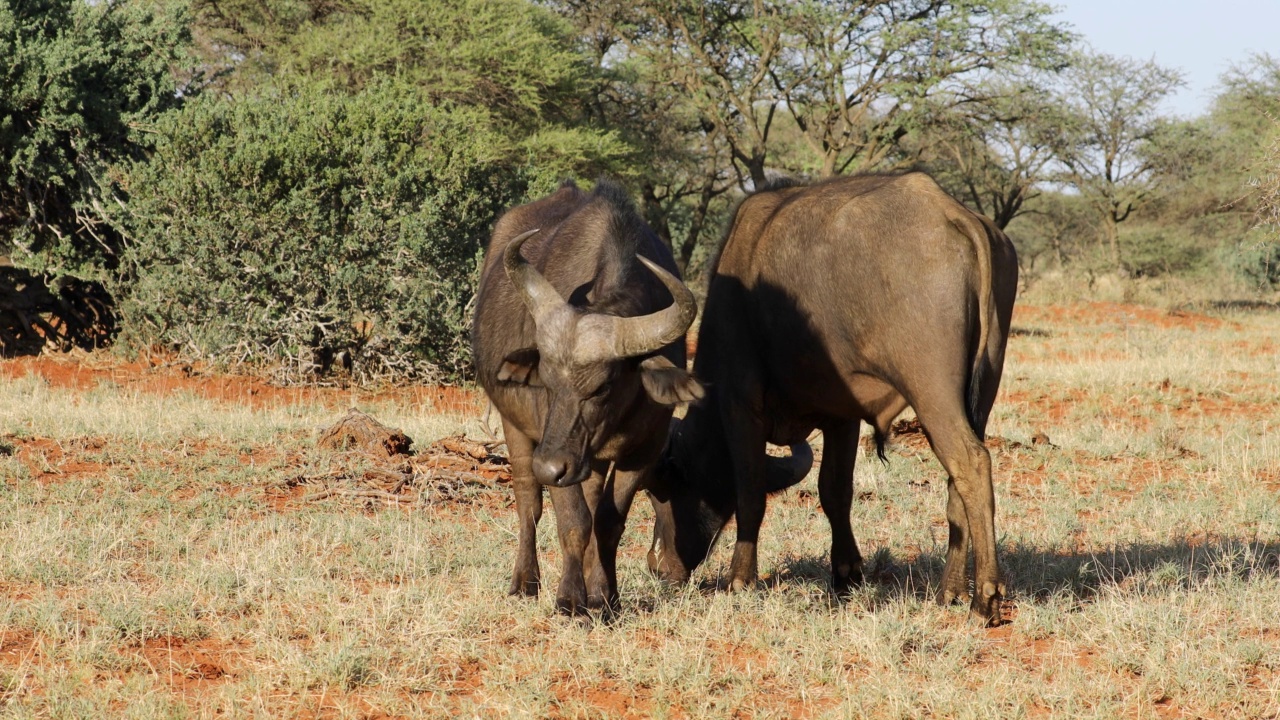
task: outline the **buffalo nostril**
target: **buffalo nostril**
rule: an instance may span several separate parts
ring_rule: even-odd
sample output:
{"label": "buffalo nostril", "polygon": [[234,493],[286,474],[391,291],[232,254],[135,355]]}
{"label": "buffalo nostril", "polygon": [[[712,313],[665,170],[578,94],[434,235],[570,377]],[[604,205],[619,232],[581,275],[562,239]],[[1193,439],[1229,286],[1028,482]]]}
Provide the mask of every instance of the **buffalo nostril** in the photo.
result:
{"label": "buffalo nostril", "polygon": [[549,458],[535,458],[532,463],[533,474],[538,482],[545,485],[557,485],[568,474],[568,464],[563,458],[557,457]]}

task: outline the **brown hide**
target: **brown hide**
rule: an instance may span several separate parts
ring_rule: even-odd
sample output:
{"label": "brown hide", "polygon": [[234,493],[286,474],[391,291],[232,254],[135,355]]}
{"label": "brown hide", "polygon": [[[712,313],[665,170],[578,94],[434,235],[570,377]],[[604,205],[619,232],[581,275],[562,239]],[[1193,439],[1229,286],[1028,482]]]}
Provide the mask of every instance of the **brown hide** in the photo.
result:
{"label": "brown hide", "polygon": [[[566,563],[557,600],[562,611],[577,612],[589,605],[607,605],[616,601],[615,551],[634,492],[645,482],[665,443],[673,404],[700,397],[702,391],[685,370],[684,332],[692,318],[692,297],[680,283],[671,254],[636,213],[622,188],[604,180],[590,193],[568,183],[546,198],[510,210],[497,222],[485,258],[472,335],[478,379],[502,418],[513,470],[521,539],[510,592],[535,595],[540,582],[534,539],[542,502],[540,485],[549,485]],[[642,325],[655,318],[668,325],[663,332],[638,335],[673,340],[653,351],[618,328]],[[674,276],[671,291],[638,255]],[[686,302],[686,311],[672,312],[674,301]],[[665,318],[684,323],[673,331]],[[618,348],[619,356],[600,349]],[[506,262],[503,254],[516,242]]]}
{"label": "brown hide", "polygon": [[805,438],[815,427],[824,433],[824,459],[819,475],[819,498],[832,526],[832,581],[839,592],[861,580],[861,560],[849,523],[854,459],[860,423],[868,422],[881,440],[895,417],[909,405],[914,408],[950,478],[948,509],[951,537],[941,599],[948,601],[969,596],[965,567],[967,547],[974,547],[976,591],[971,612],[984,622],[998,622],[1001,585],[995,554],[994,514],[989,457],[980,440],[998,388],[1017,281],[1017,264],[1012,244],[990,221],[965,209],[924,174],[857,176],[758,192],[740,204],[716,264],[702,320],[694,372],[708,386],[708,396],[675,429],[664,470],[652,489],[660,501],[650,566],[671,580],[682,579],[706,557],[717,533],[736,514],[738,528],[730,579],[731,587],[745,587],[756,581],[756,541],[771,483],[765,468],[765,442],[788,443]]}

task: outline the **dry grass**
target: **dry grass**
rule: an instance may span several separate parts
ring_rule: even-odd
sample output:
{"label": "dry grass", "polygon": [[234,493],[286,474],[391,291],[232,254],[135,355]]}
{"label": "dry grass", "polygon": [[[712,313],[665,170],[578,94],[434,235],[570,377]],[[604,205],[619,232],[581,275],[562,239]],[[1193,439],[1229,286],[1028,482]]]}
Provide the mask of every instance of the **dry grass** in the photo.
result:
{"label": "dry grass", "polygon": [[[309,504],[281,490],[281,481],[333,461],[314,447],[315,430],[354,403],[424,443],[464,429],[475,435],[478,407],[450,416],[405,396],[306,396],[263,403],[202,396],[199,387],[158,390],[129,377],[69,384],[25,374],[35,366],[0,364],[0,711],[6,717],[874,717],[1277,717],[1280,708],[1280,445],[1280,314],[1198,316],[1112,304],[1020,307],[1003,392],[992,421],[1002,559],[1014,593],[1011,624],[991,631],[966,627],[963,611],[929,603],[945,547],[942,478],[936,459],[909,436],[899,440],[887,465],[861,458],[854,526],[870,566],[868,585],[843,605],[828,595],[825,557],[829,536],[811,480],[771,502],[762,545],[763,589],[736,596],[708,591],[729,560],[722,546],[688,589],[664,589],[643,570],[651,518],[645,501],[637,502],[620,561],[624,610],[613,623],[556,618],[550,596],[531,602],[504,597],[514,546],[514,514],[505,487],[401,508],[337,498]],[[544,582],[557,581],[554,518],[547,514],[541,535]]]}

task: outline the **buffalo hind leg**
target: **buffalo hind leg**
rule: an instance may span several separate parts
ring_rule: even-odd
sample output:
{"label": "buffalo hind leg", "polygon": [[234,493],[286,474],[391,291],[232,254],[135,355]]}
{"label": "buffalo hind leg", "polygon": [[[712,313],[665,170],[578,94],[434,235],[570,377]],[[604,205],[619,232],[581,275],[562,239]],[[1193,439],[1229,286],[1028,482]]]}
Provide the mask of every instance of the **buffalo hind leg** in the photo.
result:
{"label": "buffalo hind leg", "polygon": [[824,450],[818,478],[819,497],[823,511],[830,523],[832,535],[831,552],[832,584],[837,595],[844,595],[863,581],[862,560],[851,526],[850,516],[854,491],[853,478],[860,422],[856,420],[823,428]]}
{"label": "buffalo hind leg", "polygon": [[551,500],[556,516],[558,533],[562,554],[562,577],[557,591],[556,604],[558,612],[570,615],[584,614],[587,609],[587,597],[584,576],[584,558],[592,527],[592,518],[581,484],[568,487],[550,487]]}
{"label": "buffalo hind leg", "polygon": [[949,605],[955,602],[969,602],[971,598],[968,587],[967,568],[970,548],[968,519],[966,514],[965,505],[959,493],[955,480],[949,475],[947,485],[948,489],[947,514],[949,531],[947,556],[938,599],[939,604]]}
{"label": "buffalo hind leg", "polygon": [[958,402],[949,412],[939,412],[943,408],[917,407],[917,411],[935,452],[949,476],[948,509],[950,531],[948,554],[938,601],[948,602],[948,590],[960,598],[968,587],[965,578],[967,554],[964,546],[971,545],[974,557],[974,590],[970,604],[970,618],[984,625],[998,625],[1001,621],[1001,599],[1005,593],[997,559],[994,520],[995,508],[990,455],[969,425]]}
{"label": "buffalo hind leg", "polygon": [[536,531],[543,509],[542,489],[533,476],[531,467],[532,441],[504,419],[503,425],[512,471],[518,523],[518,549],[509,594],[534,597],[538,595],[540,586],[540,572],[536,544]]}

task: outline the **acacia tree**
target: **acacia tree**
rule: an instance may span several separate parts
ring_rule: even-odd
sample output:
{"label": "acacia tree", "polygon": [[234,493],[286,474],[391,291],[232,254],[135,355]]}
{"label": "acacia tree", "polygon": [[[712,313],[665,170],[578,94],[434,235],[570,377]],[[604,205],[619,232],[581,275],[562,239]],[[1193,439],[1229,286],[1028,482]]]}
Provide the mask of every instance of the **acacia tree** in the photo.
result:
{"label": "acacia tree", "polygon": [[944,108],[928,121],[922,154],[926,166],[945,187],[977,211],[990,217],[1001,229],[1025,211],[1027,201],[1039,196],[1037,186],[1051,175],[1060,129],[1066,121],[1053,96],[1043,82],[1022,83],[995,81],[983,90],[981,99]]}
{"label": "acacia tree", "polygon": [[1280,240],[1280,122],[1274,130],[1266,152],[1261,163],[1259,176],[1255,182],[1258,204],[1256,219],[1259,225],[1270,230],[1276,238]]}
{"label": "acacia tree", "polygon": [[[1070,34],[1049,21],[1051,6],[1023,0],[983,0],[959,3],[942,0],[879,0],[872,2],[826,0],[798,4],[788,20],[788,44],[793,48],[771,73],[777,90],[817,160],[816,170],[822,176],[886,166],[906,135],[922,127],[938,106],[961,107],[999,96],[999,87],[984,81],[991,77],[1061,67]],[[1008,113],[1010,108],[991,107],[990,114]]]}
{"label": "acacia tree", "polygon": [[880,0],[871,3],[819,0],[798,3],[785,0],[644,0],[640,2],[563,0],[551,4],[573,21],[600,70],[599,116],[642,149],[634,159],[648,219],[672,247],[682,268],[691,261],[715,215],[727,209],[730,192],[761,186],[778,169],[819,175],[909,165],[919,153],[919,143],[905,153],[903,139],[945,100],[950,106],[976,102],[984,74],[1015,69],[1056,67],[1071,36],[1047,20],[1049,7],[1025,0],[981,0],[960,4],[928,0]]}
{"label": "acacia tree", "polygon": [[1017,68],[1057,66],[1070,35],[1049,21],[1050,6],[1026,0],[977,0],[960,4],[941,0],[878,0],[869,3],[844,0],[811,0],[807,2],[647,0],[636,5],[642,28],[628,49],[647,58],[659,74],[688,97],[706,122],[722,133],[744,188],[763,183],[775,158],[780,114],[789,118],[801,135],[810,160],[797,163],[823,176],[885,166],[900,148],[900,141],[923,121],[931,98],[949,96],[956,102],[970,102],[983,75]]}
{"label": "acacia tree", "polygon": [[467,328],[481,253],[493,221],[505,208],[544,194],[568,176],[593,175],[627,155],[615,132],[595,126],[587,114],[592,66],[576,49],[573,28],[553,13],[523,0],[464,0],[426,4],[415,0],[221,0],[200,5],[203,21],[218,23],[202,30],[209,65],[230,59],[233,69],[218,86],[162,125],[162,139],[150,160],[127,168],[131,199],[117,221],[132,234],[120,283],[123,340],[142,348],[162,346],[219,362],[268,364],[294,380],[327,370],[337,357],[357,377],[462,377],[470,364]]}
{"label": "acacia tree", "polygon": [[1150,197],[1155,164],[1143,149],[1161,126],[1160,103],[1184,83],[1180,72],[1160,66],[1153,61],[1141,61],[1099,53],[1080,55],[1066,72],[1060,103],[1070,114],[1071,123],[1066,128],[1057,155],[1065,170],[1063,176],[1092,204],[1099,215],[1102,232],[1099,241],[1108,245],[1112,262],[1119,268],[1118,225]]}
{"label": "acacia tree", "polygon": [[728,169],[728,152],[723,135],[716,126],[708,124],[685,135],[683,144],[670,146],[675,151],[670,155],[656,155],[646,164],[641,182],[641,194],[647,220],[672,250],[677,265],[682,273],[688,274],[696,251],[716,216],[726,209],[725,195],[735,184],[734,176]]}
{"label": "acacia tree", "polygon": [[616,130],[631,149],[624,172],[638,188],[645,218],[663,241],[671,248],[679,269],[687,275],[693,269],[694,255],[717,218],[728,206],[726,194],[735,185],[732,158],[722,127],[706,120],[696,104],[665,74],[667,63],[655,63],[652,56],[632,50],[649,42],[655,33],[653,18],[626,0],[566,0],[554,6],[576,25],[584,52],[593,60],[597,85],[590,105],[592,115],[599,124]]}
{"label": "acacia tree", "polygon": [[655,75],[688,98],[701,120],[699,130],[723,139],[741,186],[764,184],[771,137],[781,98],[770,76],[784,52],[784,36],[792,5],[784,0],[739,2],[734,0],[653,0],[636,4],[641,31],[629,38],[628,49],[648,63]]}
{"label": "acacia tree", "polygon": [[1215,215],[1229,215],[1242,224],[1253,210],[1250,196],[1243,187],[1259,157],[1258,140],[1269,136],[1274,126],[1273,118],[1280,118],[1280,60],[1261,53],[1233,67],[1221,76],[1216,94],[1206,114],[1189,120],[1170,120],[1161,124],[1143,150],[1162,189],[1161,212],[1164,217],[1174,216],[1179,222]]}
{"label": "acacia tree", "polygon": [[170,69],[183,67],[188,36],[180,7],[168,13],[141,0],[120,0],[102,3],[88,0],[14,0],[0,3],[0,354],[40,352],[45,346],[94,348],[108,341],[115,328],[112,300],[100,284],[116,269],[122,245],[122,235],[104,220],[118,186],[110,168],[117,162],[144,157],[153,146],[153,124],[192,93],[190,84],[181,97]]}

